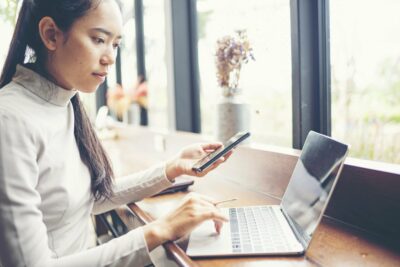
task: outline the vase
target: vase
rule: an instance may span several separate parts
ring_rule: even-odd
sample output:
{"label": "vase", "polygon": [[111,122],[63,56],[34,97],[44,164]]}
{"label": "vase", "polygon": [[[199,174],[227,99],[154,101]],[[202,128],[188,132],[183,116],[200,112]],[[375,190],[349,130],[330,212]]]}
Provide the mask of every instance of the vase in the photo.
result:
{"label": "vase", "polygon": [[216,127],[217,139],[222,142],[226,142],[230,138],[240,131],[250,131],[250,105],[243,101],[242,97],[237,95],[231,96],[223,96],[217,104],[217,123]]}
{"label": "vase", "polygon": [[127,120],[126,120],[128,124],[133,125],[140,125],[140,105],[137,103],[132,103],[129,107],[127,111]]}

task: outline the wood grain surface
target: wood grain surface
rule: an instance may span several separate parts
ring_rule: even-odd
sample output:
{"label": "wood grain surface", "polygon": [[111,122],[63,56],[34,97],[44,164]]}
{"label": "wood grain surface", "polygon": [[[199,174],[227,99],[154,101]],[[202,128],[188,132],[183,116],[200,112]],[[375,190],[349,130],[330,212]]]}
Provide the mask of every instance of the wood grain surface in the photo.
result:
{"label": "wood grain surface", "polygon": [[[400,266],[400,167],[396,165],[348,159],[323,219],[306,254],[299,257],[259,257],[219,258],[177,262],[183,266],[271,266]],[[267,204],[279,204],[287,185],[299,154],[297,150],[263,146],[248,145],[238,147],[228,162],[204,178],[196,179],[195,185],[190,187],[190,191],[205,194],[219,200],[235,197],[239,199],[229,205],[237,206]],[[185,145],[195,142],[211,141],[201,135],[186,133],[160,133],[139,127],[118,129],[118,140],[104,140],[103,143],[110,156],[117,174],[122,175],[137,171],[163,161],[176,153]],[[118,211],[122,220],[128,225],[133,213],[142,218],[146,214],[154,218],[161,216],[178,203],[185,193],[177,193],[146,199],[129,207],[133,211],[126,211],[127,207],[122,207]],[[186,242],[182,239],[179,243],[184,252]]]}

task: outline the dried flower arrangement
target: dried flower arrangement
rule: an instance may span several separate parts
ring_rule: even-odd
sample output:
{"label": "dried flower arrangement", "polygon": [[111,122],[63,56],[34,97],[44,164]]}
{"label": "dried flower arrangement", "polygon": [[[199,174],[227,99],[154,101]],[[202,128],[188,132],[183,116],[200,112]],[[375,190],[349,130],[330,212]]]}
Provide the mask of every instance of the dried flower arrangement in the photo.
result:
{"label": "dried flower arrangement", "polygon": [[115,114],[120,121],[123,117],[127,111],[132,103],[137,103],[141,107],[147,109],[147,104],[148,86],[146,81],[140,76],[136,84],[132,87],[126,90],[119,84],[117,84],[113,87],[107,88],[107,105]]}
{"label": "dried flower arrangement", "polygon": [[217,69],[217,77],[218,83],[223,89],[223,96],[233,96],[239,93],[238,85],[239,81],[242,64],[247,63],[250,59],[254,60],[253,51],[248,40],[246,30],[237,30],[236,35],[232,36],[225,36],[217,40],[217,47],[215,57],[215,61]]}

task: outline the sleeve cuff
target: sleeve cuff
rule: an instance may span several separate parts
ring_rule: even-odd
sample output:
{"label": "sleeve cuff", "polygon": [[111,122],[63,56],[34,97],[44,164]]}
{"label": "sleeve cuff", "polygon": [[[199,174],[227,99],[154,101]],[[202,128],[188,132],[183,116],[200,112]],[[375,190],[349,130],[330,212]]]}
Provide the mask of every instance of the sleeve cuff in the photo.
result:
{"label": "sleeve cuff", "polygon": [[167,164],[165,161],[162,166],[163,166],[163,172],[164,178],[169,184],[170,187],[174,182],[175,180],[174,178],[173,181],[169,180],[167,176],[166,170],[167,166]]}
{"label": "sleeve cuff", "polygon": [[139,227],[129,232],[124,236],[122,236],[128,239],[132,246],[130,254],[132,254],[132,253],[136,255],[135,260],[135,264],[137,264],[141,266],[146,266],[152,263],[149,250],[145,239],[144,232],[142,227]]}

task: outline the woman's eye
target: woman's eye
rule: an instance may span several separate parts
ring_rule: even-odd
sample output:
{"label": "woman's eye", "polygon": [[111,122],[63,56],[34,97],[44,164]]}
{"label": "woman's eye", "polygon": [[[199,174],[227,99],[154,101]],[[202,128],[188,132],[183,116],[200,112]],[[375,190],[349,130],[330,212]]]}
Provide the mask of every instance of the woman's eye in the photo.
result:
{"label": "woman's eye", "polygon": [[114,44],[113,45],[114,49],[118,49],[120,46],[120,44],[118,43]]}
{"label": "woman's eye", "polygon": [[98,44],[103,44],[105,42],[104,39],[96,37],[93,37],[94,42]]}

